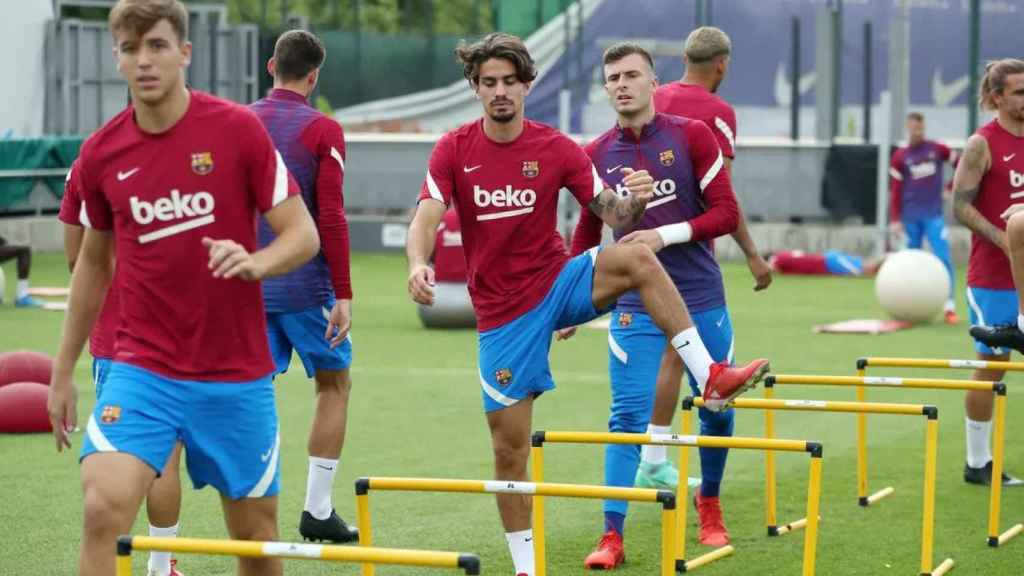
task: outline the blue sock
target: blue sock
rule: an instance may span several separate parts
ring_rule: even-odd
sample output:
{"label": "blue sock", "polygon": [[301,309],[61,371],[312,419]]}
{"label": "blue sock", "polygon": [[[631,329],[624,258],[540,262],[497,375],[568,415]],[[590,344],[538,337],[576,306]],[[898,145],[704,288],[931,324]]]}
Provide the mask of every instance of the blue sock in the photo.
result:
{"label": "blue sock", "polygon": [[615,512],[604,512],[605,522],[605,532],[610,531],[614,531],[622,536],[624,532],[624,527],[625,515]]}
{"label": "blue sock", "polygon": [[[700,490],[701,496],[709,498],[718,496],[728,453],[728,449],[718,449],[700,448],[699,453],[701,462],[702,484]],[[708,436],[732,436],[734,425],[734,417],[735,411],[731,409],[723,412],[713,412],[701,409],[699,414],[701,422],[701,434]]]}
{"label": "blue sock", "polygon": [[702,482],[699,489],[701,497],[706,498],[714,498],[719,496],[720,486],[721,482],[717,481],[702,480]]}

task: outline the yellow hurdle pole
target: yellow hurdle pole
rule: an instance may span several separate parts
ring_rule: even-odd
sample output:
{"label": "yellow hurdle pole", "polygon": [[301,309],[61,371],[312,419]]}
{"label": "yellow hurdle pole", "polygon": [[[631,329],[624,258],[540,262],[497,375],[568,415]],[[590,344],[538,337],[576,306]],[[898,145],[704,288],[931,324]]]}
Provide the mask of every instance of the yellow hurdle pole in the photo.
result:
{"label": "yellow hurdle pole", "polygon": [[673,501],[671,507],[667,503],[663,506],[662,515],[662,537],[661,572],[661,576],[675,576],[676,568],[675,555],[677,536],[676,532],[677,528],[677,515],[678,509],[677,502]]}
{"label": "yellow hurdle pole", "polygon": [[[677,485],[676,500],[677,504],[676,517],[677,524],[676,533],[676,571],[685,571],[686,538],[688,506],[689,499],[688,494],[688,482],[689,448],[680,444],[679,451],[679,470],[682,477]],[[684,399],[684,408],[680,422],[681,431],[683,435],[690,435],[693,421],[692,401],[688,405]],[[684,477],[688,481],[683,481]]]}
{"label": "yellow hurdle pole", "polygon": [[933,410],[928,416],[926,431],[925,461],[923,499],[922,529],[921,544],[921,574],[931,574],[933,563],[933,549],[936,481],[936,473],[938,430],[938,415],[937,410]]}
{"label": "yellow hurdle pole", "polygon": [[[371,547],[373,538],[371,518],[369,507],[369,497],[365,487],[361,483],[363,479],[361,477],[356,483],[357,523],[359,532],[358,537],[360,547]],[[361,566],[361,576],[374,576],[375,572],[375,566],[371,563],[363,563]]]}
{"label": "yellow hurdle pole", "polygon": [[999,535],[1001,504],[1001,498],[1005,432],[1006,402],[1006,385],[1000,382],[1000,386],[996,390],[994,418],[993,460],[992,479],[990,490],[988,545],[992,547],[1000,546]]}
{"label": "yellow hurdle pole", "polygon": [[[535,562],[534,572],[536,576],[546,576],[546,544],[545,507],[544,496],[534,495],[532,505],[533,535]],[[536,482],[544,482],[544,463],[543,436],[534,435],[531,450],[532,479]]]}
{"label": "yellow hurdle pole", "polygon": [[785,384],[790,385],[856,386],[877,387],[896,387],[920,389],[965,390],[977,390],[992,391],[995,383],[988,381],[918,378],[888,377],[867,376],[863,377],[851,376],[806,375],[770,374],[765,377],[766,386],[769,382],[773,385]]}
{"label": "yellow hurdle pole", "polygon": [[[740,409],[780,410],[789,411],[824,412],[905,415],[911,415],[915,416],[926,415],[929,409],[929,405],[916,404],[837,401],[809,400],[801,399],[773,399],[739,398],[732,401],[731,406]],[[702,398],[693,398],[694,406],[703,407],[705,404]]]}
{"label": "yellow hurdle pole", "polygon": [[132,572],[132,563],[133,537],[129,536],[122,536],[118,538],[117,545],[116,572],[116,576],[131,576]]}
{"label": "yellow hurdle pole", "polygon": [[805,517],[807,521],[805,531],[803,564],[802,571],[802,576],[814,576],[815,571],[818,523],[821,487],[822,463],[822,445],[817,445],[811,453],[806,515]]}
{"label": "yellow hurdle pole", "polygon": [[992,361],[978,360],[950,359],[905,358],[893,357],[867,357],[857,359],[857,366],[859,371],[863,371],[865,367],[873,366],[880,367],[913,368],[976,369],[981,370],[1016,371],[1024,371],[1024,362]]}
{"label": "yellow hurdle pole", "polygon": [[461,568],[468,574],[479,575],[479,559],[474,555],[446,552],[400,549],[372,548],[288,542],[181,538],[163,538],[140,536],[124,536],[119,539],[119,547],[123,541],[134,550],[155,550],[178,553],[233,556],[238,557],[307,559],[343,562],[367,562],[397,565]]}
{"label": "yellow hurdle pole", "polygon": [[[765,471],[766,475],[765,482],[765,518],[768,536],[779,536],[777,516],[777,492],[776,463],[774,451],[768,450],[765,454]],[[775,438],[775,427],[774,412],[770,410],[765,410],[765,438]],[[766,400],[774,400],[774,386],[766,386],[764,388],[764,395]]]}
{"label": "yellow hurdle pole", "polygon": [[[868,476],[867,430],[867,415],[862,413],[857,416],[856,432],[857,450],[857,490],[858,502],[861,506],[865,506],[869,505],[868,496],[869,485]],[[856,391],[856,400],[859,402],[865,402],[866,398],[866,390],[864,386],[857,386]],[[858,377],[865,377],[863,368],[858,370]]]}

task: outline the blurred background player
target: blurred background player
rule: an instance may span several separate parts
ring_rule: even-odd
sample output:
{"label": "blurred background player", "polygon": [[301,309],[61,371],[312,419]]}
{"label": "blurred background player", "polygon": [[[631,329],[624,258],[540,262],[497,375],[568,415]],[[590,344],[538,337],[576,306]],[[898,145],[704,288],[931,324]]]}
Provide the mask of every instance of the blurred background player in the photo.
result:
{"label": "blurred background player", "polygon": [[[345,147],[342,125],[311,107],[307,101],[316,87],[325,54],[324,46],[316,36],[300,29],[281,34],[266,68],[275,80],[273,92],[250,106],[267,129],[288,170],[298,182],[304,202],[317,225],[322,250],[313,259],[288,274],[262,281],[270,349],[278,375],[288,370],[293,350],[297,353],[308,376],[316,381],[316,408],[307,446],[309,456],[306,497],[298,527],[303,539],[348,543],[357,539],[357,530],[347,525],[333,509],[331,493],[344,441],[351,381],[352,344],[349,337],[352,295],[349,260],[349,232],[344,210],[343,187]],[[277,238],[267,220],[259,220],[259,246],[266,247]]]}
{"label": "blurred background player", "polygon": [[[5,238],[0,235],[0,264],[12,259],[17,259],[17,279],[15,299],[14,303],[16,307],[42,307],[41,302],[29,294],[29,279],[31,268],[31,250],[30,246],[8,244]],[[0,286],[0,302],[3,302],[3,295],[4,286]]]}
{"label": "blurred background player", "polygon": [[[958,220],[972,231],[966,291],[971,325],[983,327],[1016,324],[1019,313],[1019,302],[1008,257],[1009,251],[1002,214],[1010,207],[1013,195],[1024,185],[1024,60],[1004,59],[987,64],[979,89],[979,101],[983,109],[996,112],[996,118],[976,131],[968,140],[954,176],[954,212]],[[967,483],[987,485],[991,483],[992,467],[991,440],[993,393],[984,391],[968,391],[965,400],[967,445],[964,478]],[[978,359],[1008,361],[1009,351],[1001,347],[991,347],[972,328]],[[1006,372],[999,370],[975,370],[973,380],[1000,381]],[[1003,483],[1020,485],[1020,481],[1004,473]]]}
{"label": "blurred background player", "polygon": [[[408,236],[409,292],[416,303],[432,304],[435,275],[427,263],[446,206],[453,205],[459,214],[468,268],[469,285],[478,319],[480,380],[495,459],[495,479],[505,481],[526,481],[534,398],[555,387],[547,360],[553,331],[589,321],[608,309],[621,294],[636,288],[654,319],[697,378],[711,405],[718,409],[759,379],[768,368],[765,360],[737,369],[711,360],[674,285],[649,247],[638,243],[591,250],[570,260],[556,223],[558,192],[563,186],[613,228],[626,230],[638,222],[653,195],[653,180],[647,171],[624,168],[622,186],[630,192],[624,197],[605,187],[586,153],[568,137],[548,126],[523,119],[523,104],[537,70],[521,38],[494,32],[475,43],[456,48],[465,75],[483,108],[483,117],[445,134],[434,147]],[[499,494],[496,499],[517,575],[529,576],[535,573],[529,495]]]}
{"label": "blurred background player", "polygon": [[821,254],[804,252],[799,250],[781,251],[766,254],[765,258],[776,273],[787,275],[827,275],[875,277],[886,257],[863,259],[855,255],[838,251],[827,251]]}
{"label": "blurred background player", "polygon": [[[149,524],[149,535],[156,537],[174,537],[178,536],[181,499],[180,467],[181,442],[177,443],[160,475],[153,483],[146,496],[146,507]],[[95,325],[89,335],[89,351],[93,358],[92,371],[95,393],[98,403],[113,360],[119,309],[117,282],[112,281]],[[80,219],[82,204],[80,188],[76,172],[77,160],[69,170],[65,184],[65,190],[58,217],[64,224],[64,247],[69,270],[73,274],[81,249],[84,230]],[[149,576],[184,576],[177,569],[177,561],[168,552],[152,551],[149,556],[148,571]]]}
{"label": "blurred background player", "polygon": [[455,209],[449,209],[444,215],[443,219],[437,230],[431,262],[435,273],[434,301],[432,305],[418,305],[418,315],[426,328],[467,328],[476,326],[476,319],[467,285],[467,269],[458,214]]}
{"label": "blurred background player", "polygon": [[944,308],[944,321],[949,324],[955,324],[959,322],[955,309],[955,276],[943,214],[943,167],[946,162],[955,165],[955,157],[948,147],[941,143],[926,139],[924,116],[917,111],[907,115],[906,124],[908,143],[906,147],[898,148],[892,156],[890,170],[890,226],[895,233],[906,235],[908,248],[921,249],[926,236],[933,253],[942,261],[950,276],[950,293]]}
{"label": "blurred background player", "polygon": [[[187,10],[178,0],[120,0],[108,14],[117,68],[131,90],[131,105],[88,138],[81,148],[76,171],[82,199],[81,222],[86,228],[72,278],[69,307],[49,389],[48,410],[58,451],[71,447],[71,435],[77,423],[76,387],[71,376],[83,346],[95,324],[113,276],[115,241],[120,312],[114,358],[87,426],[80,457],[83,514],[79,567],[80,576],[110,576],[115,570],[116,536],[130,532],[141,502],[180,440],[185,446],[189,474],[196,489],[209,484],[218,490],[229,535],[236,540],[276,540],[280,443],[260,279],[288,272],[315,255],[320,246],[315,227],[279,154],[258,119],[244,107],[185,87],[185,69],[191,60]],[[281,559],[238,558],[238,575],[276,576],[282,573]],[[279,237],[269,246],[256,252],[256,213],[263,213]]]}
{"label": "blurred background player", "polygon": [[[711,249],[710,239],[730,233],[737,226],[738,210],[722,154],[710,128],[700,121],[655,112],[651,97],[657,85],[651,55],[636,43],[620,43],[607,48],[603,57],[605,88],[617,116],[617,125],[587,145],[586,150],[606,182],[621,191],[622,167],[648,170],[657,183],[655,197],[632,232],[616,231],[615,236],[620,243],[644,243],[653,249],[690,311],[696,328],[713,361],[731,363],[732,325],[726,307],[721,272]],[[609,432],[642,433],[649,424],[663,352],[674,353],[636,292],[628,292],[619,298],[611,318],[608,357],[612,398]],[[721,478],[722,454],[701,452],[702,472],[706,470],[711,496],[698,492],[696,502],[701,514],[700,542],[720,547],[728,543],[728,534],[722,521],[717,488]],[[623,536],[628,503],[607,499],[604,504],[605,528],[596,548],[583,564],[590,569],[614,569],[625,560]],[[640,446],[610,445],[605,448],[605,483],[610,486],[633,487],[640,458]],[[574,236],[572,253],[577,254],[600,243],[602,223],[593,213],[583,212]],[[701,434],[732,435],[732,409],[719,412],[701,411]],[[700,388],[691,380],[695,395]]]}

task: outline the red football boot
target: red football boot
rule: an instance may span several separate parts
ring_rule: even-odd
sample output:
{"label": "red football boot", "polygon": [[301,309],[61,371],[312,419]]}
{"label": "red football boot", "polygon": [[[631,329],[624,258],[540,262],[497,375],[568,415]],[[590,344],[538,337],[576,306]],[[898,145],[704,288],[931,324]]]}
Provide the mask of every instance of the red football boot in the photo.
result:
{"label": "red football boot", "polygon": [[730,402],[745,391],[754,387],[769,370],[769,362],[765,359],[757,359],[741,367],[733,367],[724,362],[716,362],[710,366],[710,373],[702,395],[707,409],[714,411],[725,410]]}
{"label": "red football boot", "polygon": [[586,568],[597,570],[613,570],[618,566],[625,562],[624,547],[621,535],[612,529],[603,534],[596,547],[586,558],[584,564]]}

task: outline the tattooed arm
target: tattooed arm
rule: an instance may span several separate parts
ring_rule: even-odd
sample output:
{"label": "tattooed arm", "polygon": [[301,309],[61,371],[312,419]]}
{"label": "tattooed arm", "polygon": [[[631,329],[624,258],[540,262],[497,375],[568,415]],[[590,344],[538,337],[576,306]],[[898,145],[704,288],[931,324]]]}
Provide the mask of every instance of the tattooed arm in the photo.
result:
{"label": "tattooed arm", "polygon": [[635,226],[642,218],[648,202],[653,195],[653,179],[646,170],[634,171],[629,168],[623,168],[622,170],[626,175],[622,182],[629,190],[629,195],[620,198],[612,189],[606,188],[590,202],[589,207],[600,219],[617,231],[627,230]]}
{"label": "tattooed arm", "polygon": [[973,203],[978,198],[981,180],[989,168],[991,159],[986,139],[978,135],[972,135],[968,140],[961,159],[954,174],[953,189],[954,196],[953,211],[956,219],[976,234],[990,241],[1006,253],[1008,249],[1004,232],[994,225],[974,207]]}

